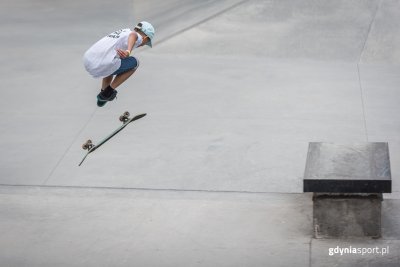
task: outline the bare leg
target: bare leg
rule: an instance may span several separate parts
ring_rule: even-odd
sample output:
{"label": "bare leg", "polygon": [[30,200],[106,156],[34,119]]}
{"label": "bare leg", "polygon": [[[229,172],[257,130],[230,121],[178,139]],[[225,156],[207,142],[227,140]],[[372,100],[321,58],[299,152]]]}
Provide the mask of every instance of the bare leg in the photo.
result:
{"label": "bare leg", "polygon": [[121,74],[117,75],[111,83],[112,84],[110,84],[113,89],[115,89],[130,77],[135,71],[136,70],[132,70],[125,72]]}
{"label": "bare leg", "polygon": [[102,83],[102,89],[104,89],[110,85],[112,81],[113,77],[111,74],[110,76],[103,78]]}

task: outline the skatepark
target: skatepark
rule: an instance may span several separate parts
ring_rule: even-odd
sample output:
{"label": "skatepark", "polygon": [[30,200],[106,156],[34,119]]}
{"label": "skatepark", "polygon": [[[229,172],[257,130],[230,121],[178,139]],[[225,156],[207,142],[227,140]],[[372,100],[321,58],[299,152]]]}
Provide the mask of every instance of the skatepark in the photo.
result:
{"label": "skatepark", "polygon": [[[68,1],[20,0],[1,3],[0,16],[2,33],[0,74],[3,85],[3,96],[0,100],[1,127],[0,142],[0,266],[313,266],[400,266],[400,29],[400,0],[313,1],[275,0],[227,0],[189,1],[174,0]],[[382,206],[382,237],[377,239],[318,239],[313,237],[313,198],[311,193],[303,193],[303,178],[310,141],[349,144],[364,142],[388,142],[390,154],[392,193],[384,195]],[[82,65],[82,55],[93,43],[109,33],[122,28],[132,28],[141,20],[151,21],[156,30],[153,48],[141,48],[134,52],[141,62],[136,73],[118,89],[118,98],[100,109],[95,105],[101,82],[90,77]],[[81,146],[87,140],[99,141],[121,125],[118,117],[127,110],[133,115],[147,113],[146,117],[134,122],[92,154],[78,167],[85,153]],[[367,254],[328,255],[330,248],[350,246],[360,248],[391,248],[387,255]]]}

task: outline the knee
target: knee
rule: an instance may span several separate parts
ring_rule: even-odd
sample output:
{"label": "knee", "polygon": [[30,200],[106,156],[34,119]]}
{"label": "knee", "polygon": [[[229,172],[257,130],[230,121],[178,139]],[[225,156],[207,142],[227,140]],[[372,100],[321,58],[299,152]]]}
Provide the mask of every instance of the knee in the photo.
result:
{"label": "knee", "polygon": [[131,56],[130,58],[129,56],[129,61],[130,69],[134,71],[139,67],[139,60],[135,57]]}

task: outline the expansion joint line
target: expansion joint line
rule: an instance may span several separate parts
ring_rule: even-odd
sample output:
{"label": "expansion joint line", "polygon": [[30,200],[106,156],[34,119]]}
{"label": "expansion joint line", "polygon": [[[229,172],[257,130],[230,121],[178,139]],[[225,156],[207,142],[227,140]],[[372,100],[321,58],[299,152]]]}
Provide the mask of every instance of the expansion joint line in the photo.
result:
{"label": "expansion joint line", "polygon": [[359,85],[361,102],[363,117],[364,129],[366,138],[366,142],[369,142],[368,133],[367,120],[366,115],[365,100],[362,85],[361,79],[360,68],[359,64],[357,64],[358,79]]}
{"label": "expansion joint line", "polygon": [[313,238],[310,238],[309,245],[309,267],[312,267],[312,242]]}
{"label": "expansion joint line", "polygon": [[47,178],[43,181],[42,186],[45,186],[50,178],[51,178],[53,174],[58,167],[69,151],[74,144],[76,140],[86,128],[93,118],[98,108],[96,107],[92,113],[89,118],[78,133],[75,136],[70,144],[64,152],[54,167],[49,174]]}
{"label": "expansion joint line", "polygon": [[366,33],[366,38],[365,38],[361,52],[359,57],[358,64],[360,64],[361,60],[363,55],[368,41],[371,33],[371,31],[375,22],[378,12],[381,8],[381,7],[383,0],[380,0],[379,4],[378,4],[373,17],[369,25],[367,35]]}
{"label": "expansion joint line", "polygon": [[379,4],[378,4],[373,17],[369,25],[365,40],[357,63],[357,70],[358,78],[360,93],[363,116],[363,118],[364,128],[367,142],[369,141],[368,134],[368,129],[367,124],[366,113],[365,100],[362,85],[361,76],[360,65],[366,46],[370,36],[373,25],[375,23],[376,17],[381,7],[383,0],[380,0]]}

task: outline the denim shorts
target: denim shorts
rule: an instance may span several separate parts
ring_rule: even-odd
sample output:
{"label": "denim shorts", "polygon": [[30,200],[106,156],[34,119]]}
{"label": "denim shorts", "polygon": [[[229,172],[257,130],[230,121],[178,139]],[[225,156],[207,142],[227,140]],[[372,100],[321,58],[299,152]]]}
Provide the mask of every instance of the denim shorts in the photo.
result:
{"label": "denim shorts", "polygon": [[135,57],[131,56],[123,59],[121,59],[121,65],[119,69],[115,71],[112,75],[118,75],[131,70],[135,70],[138,68],[139,64],[139,62]]}

